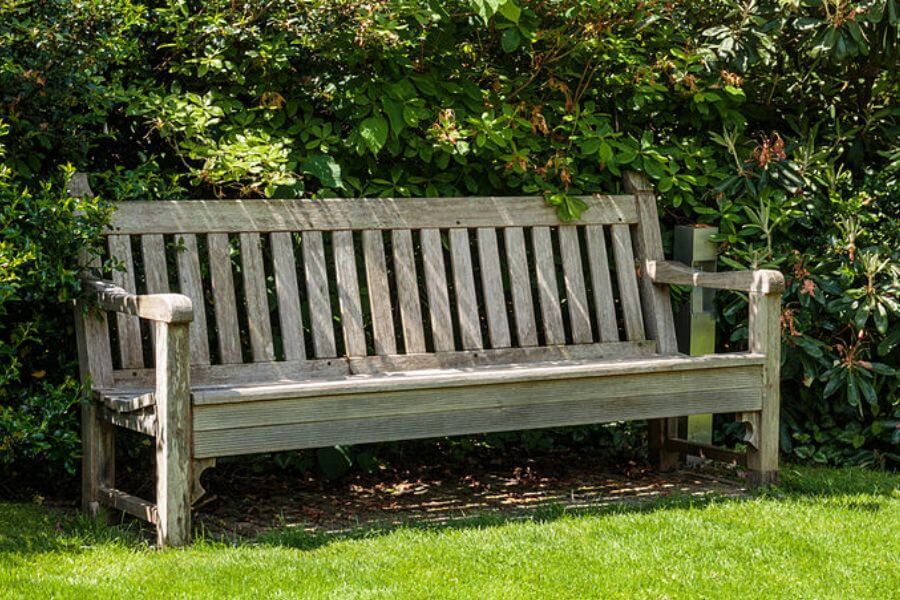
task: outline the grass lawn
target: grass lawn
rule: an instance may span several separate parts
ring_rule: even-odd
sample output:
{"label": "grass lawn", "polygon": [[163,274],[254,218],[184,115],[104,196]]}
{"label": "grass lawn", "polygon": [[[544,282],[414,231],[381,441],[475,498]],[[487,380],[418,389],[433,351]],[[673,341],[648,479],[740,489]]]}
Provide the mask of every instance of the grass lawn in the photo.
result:
{"label": "grass lawn", "polygon": [[0,503],[0,597],[155,597],[503,598],[658,597],[737,598],[900,597],[900,475],[864,471],[786,467],[782,485],[743,499],[695,500],[673,497],[637,506],[619,506],[583,513],[549,509],[525,521],[491,517],[426,528],[412,526],[336,535],[286,530],[235,543],[200,540],[191,548],[155,551],[136,533],[89,524],[80,518],[34,505]]}

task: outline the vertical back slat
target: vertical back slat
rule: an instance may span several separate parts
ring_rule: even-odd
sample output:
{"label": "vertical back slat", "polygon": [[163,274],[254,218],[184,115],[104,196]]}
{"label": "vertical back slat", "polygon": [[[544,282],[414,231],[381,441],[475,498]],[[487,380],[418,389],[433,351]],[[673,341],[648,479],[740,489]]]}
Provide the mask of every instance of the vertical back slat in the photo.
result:
{"label": "vertical back slat", "polygon": [[624,316],[626,336],[629,341],[644,340],[644,331],[634,258],[628,224],[615,224],[610,227],[621,304]]}
{"label": "vertical back slat", "polygon": [[539,293],[539,299],[546,343],[551,344],[565,344],[565,336],[560,306],[550,229],[546,227],[534,227],[532,231],[532,241],[536,275],[536,281]]}
{"label": "vertical back slat", "polygon": [[456,298],[457,314],[459,319],[461,340],[463,348],[467,350],[479,349],[483,347],[479,319],[479,315],[468,233],[467,229],[450,229],[451,264]]}
{"label": "vertical back slat", "polygon": [[392,243],[395,275],[405,349],[406,353],[422,353],[426,351],[420,304],[411,230],[393,230],[392,235]]}
{"label": "vertical back slat", "polygon": [[306,231],[301,234],[301,246],[303,258],[313,343],[314,355],[319,358],[332,358],[336,356],[336,351],[332,321],[332,315],[329,297],[329,289],[322,233],[317,231]]}
{"label": "vertical back slat", "polygon": [[432,334],[435,351],[454,351],[454,342],[452,329],[447,281],[440,230],[436,229],[422,229],[420,236]]}
{"label": "vertical back slat", "polygon": [[586,226],[586,234],[593,294],[600,341],[605,342],[614,342],[619,340],[614,301],[605,237],[602,226]]}
{"label": "vertical back slat", "polygon": [[266,281],[261,248],[261,239],[258,233],[240,233],[242,273],[247,310],[247,316],[253,360],[257,362],[265,362],[274,360],[274,350],[266,287]]}
{"label": "vertical back slat", "polygon": [[577,228],[573,226],[561,226],[559,230],[560,249],[563,263],[563,274],[572,333],[573,342],[577,344],[584,343],[589,343],[593,341],[590,319],[590,312],[587,297]]}
{"label": "vertical back slat", "polygon": [[213,298],[220,359],[223,364],[237,364],[243,361],[241,350],[239,328],[231,258],[231,249],[227,234],[209,234],[207,238],[210,263],[210,275]]}
{"label": "vertical back slat", "polygon": [[193,306],[193,319],[190,325],[190,352],[191,364],[205,365],[210,363],[204,300],[197,242],[195,234],[183,234],[178,237],[180,242],[176,257],[179,284],[181,293],[189,297]]}
{"label": "vertical back slat", "polygon": [[[118,313],[116,322],[118,335],[121,363],[123,368],[143,368],[143,357],[141,341],[140,322],[138,317]],[[109,235],[108,240],[111,259],[118,263],[112,273],[112,278],[115,284],[129,292],[136,293],[134,266],[129,235]],[[125,267],[122,271],[120,267]]]}
{"label": "vertical back slat", "polygon": [[299,291],[292,234],[288,232],[274,232],[271,236],[273,263],[279,319],[284,355],[287,360],[299,360],[306,359],[303,334],[303,321],[301,313]]}
{"label": "vertical back slat", "polygon": [[527,260],[524,233],[522,227],[509,227],[504,230],[504,237],[513,305],[513,309],[518,345],[522,347],[534,346],[538,344],[537,332],[531,290],[531,280]]}
{"label": "vertical back slat", "polygon": [[[89,377],[92,388],[103,388],[112,385],[112,358],[108,320],[108,313],[93,306],[84,300],[77,300],[75,308],[76,325],[79,329],[79,366],[82,382],[87,385]],[[100,257],[89,252],[85,247],[79,253],[79,260],[80,264],[90,269],[99,269],[101,262]]]}
{"label": "vertical back slat", "polygon": [[165,254],[165,247],[163,235],[158,234],[141,235],[141,245],[147,292],[151,294],[168,293],[169,287]]}
{"label": "vertical back slat", "polygon": [[376,354],[381,355],[396,354],[396,343],[391,305],[384,245],[381,231],[366,230],[362,234],[362,238],[365,261],[365,267],[373,328],[373,336]]}
{"label": "vertical back slat", "polygon": [[495,228],[478,228],[477,234],[479,261],[490,343],[493,348],[503,348],[511,346],[511,338],[507,314],[506,305],[496,232]]}
{"label": "vertical back slat", "polygon": [[332,235],[332,242],[342,328],[345,345],[345,351],[348,356],[366,356],[366,344],[363,326],[363,321],[352,231],[335,231]]}

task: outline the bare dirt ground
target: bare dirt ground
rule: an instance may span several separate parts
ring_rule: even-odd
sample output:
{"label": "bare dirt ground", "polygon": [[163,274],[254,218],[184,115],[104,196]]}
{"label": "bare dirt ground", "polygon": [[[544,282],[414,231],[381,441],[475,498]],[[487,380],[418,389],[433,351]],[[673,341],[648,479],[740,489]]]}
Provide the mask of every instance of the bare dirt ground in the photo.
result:
{"label": "bare dirt ground", "polygon": [[251,536],[276,527],[299,527],[309,531],[336,532],[376,526],[381,527],[413,522],[434,525],[488,515],[510,518],[527,517],[548,509],[590,509],[617,503],[639,503],[674,495],[697,498],[742,496],[746,491],[736,471],[718,466],[660,474],[637,465],[610,465],[589,456],[549,452],[525,459],[502,457],[486,461],[468,461],[458,466],[423,465],[410,469],[381,469],[369,474],[358,474],[337,480],[278,472],[255,474],[247,463],[226,464],[206,472],[203,479],[207,494],[198,502],[195,520],[212,535]]}

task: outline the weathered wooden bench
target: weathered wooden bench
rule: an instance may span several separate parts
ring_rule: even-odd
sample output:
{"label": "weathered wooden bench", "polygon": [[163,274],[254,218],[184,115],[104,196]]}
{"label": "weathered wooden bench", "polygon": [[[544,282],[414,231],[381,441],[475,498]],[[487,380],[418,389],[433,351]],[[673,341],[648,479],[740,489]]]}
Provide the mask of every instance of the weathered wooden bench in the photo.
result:
{"label": "weathered wooden bench", "polygon": [[[650,418],[651,452],[664,468],[693,447],[677,437],[674,417],[697,413],[737,413],[748,423],[747,454],[708,447],[709,456],[737,457],[745,462],[753,484],[768,482],[777,477],[781,274],[773,271],[699,273],[664,259],[654,194],[641,179],[630,175],[626,194],[585,197],[588,208],[577,223],[562,223],[541,198],[368,199],[135,202],[119,205],[106,236],[109,257],[120,265],[107,280],[85,277],[92,297],[76,310],[82,376],[91,383],[92,399],[83,406],[83,503],[92,514],[105,504],[156,524],[160,545],[187,544],[191,534],[191,504],[202,492],[198,475],[218,457],[349,444]],[[750,296],[749,352],[691,357],[677,353],[668,283],[744,291]],[[156,502],[146,501],[117,489],[114,480],[114,430],[121,426],[156,438]]]}

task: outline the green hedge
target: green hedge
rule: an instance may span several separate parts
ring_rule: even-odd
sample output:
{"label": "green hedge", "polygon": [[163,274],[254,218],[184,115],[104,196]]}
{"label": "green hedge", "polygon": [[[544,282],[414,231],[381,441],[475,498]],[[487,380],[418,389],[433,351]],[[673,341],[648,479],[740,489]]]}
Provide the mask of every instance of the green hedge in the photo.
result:
{"label": "green hedge", "polygon": [[[62,163],[91,173],[95,189],[107,200],[201,196],[222,197],[507,194],[542,194],[566,219],[579,217],[577,194],[620,189],[623,169],[644,171],[656,184],[666,228],[689,221],[716,224],[725,267],[774,267],[785,272],[783,449],[798,459],[835,464],[897,465],[900,439],[898,397],[900,191],[898,1],[782,0],[778,2],[514,0],[340,2],[332,0],[246,2],[221,1],[19,0],[0,5],[0,118],[4,143],[0,323],[3,386],[0,395],[0,467],[29,471],[40,452],[53,452],[41,468],[73,471],[76,460],[71,324],[63,302],[74,290],[72,248],[91,236],[105,209],[91,202],[88,218],[77,216],[57,184]],[[737,294],[719,294],[722,349],[740,347],[746,337],[746,305]],[[53,235],[27,221],[48,213]]]}

